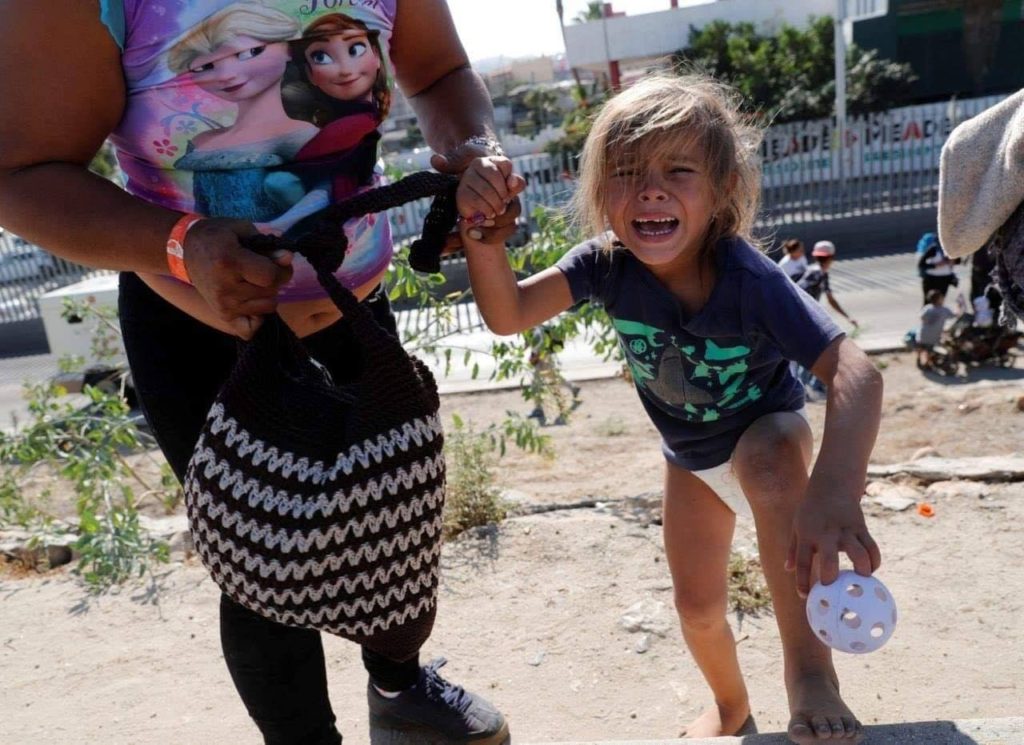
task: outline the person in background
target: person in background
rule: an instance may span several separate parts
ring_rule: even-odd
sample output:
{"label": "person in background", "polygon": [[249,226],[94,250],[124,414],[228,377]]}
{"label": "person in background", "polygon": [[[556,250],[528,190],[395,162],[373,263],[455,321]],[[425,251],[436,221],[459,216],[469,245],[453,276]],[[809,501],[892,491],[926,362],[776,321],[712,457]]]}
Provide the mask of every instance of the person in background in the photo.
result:
{"label": "person in background", "polygon": [[955,317],[954,312],[944,305],[944,294],[935,288],[928,292],[927,301],[920,313],[920,323],[917,341],[917,366],[921,369],[930,369],[932,365],[932,356],[934,347],[939,344],[946,321]]}
{"label": "person in background", "polygon": [[997,286],[1001,304],[1000,321],[1011,326],[1018,319],[1024,319],[1024,90],[1020,90],[997,104],[958,125],[952,132],[942,148],[939,179],[938,230],[941,242],[951,257],[962,258],[981,250],[990,254],[996,262],[991,275]]}
{"label": "person in background", "polygon": [[808,266],[803,277],[796,283],[816,300],[820,300],[824,294],[832,308],[856,328],[860,328],[858,322],[847,313],[839,304],[832,291],[828,273],[836,255],[836,247],[831,241],[822,240],[815,243],[812,252],[813,263]]}
{"label": "person in background", "polygon": [[[857,329],[858,323],[840,305],[832,292],[828,273],[834,259],[836,248],[831,241],[823,240],[815,243],[812,252],[813,263],[809,265],[803,275],[797,282],[798,286],[818,301],[823,293],[832,307]],[[806,395],[811,401],[824,397],[827,392],[825,384],[808,369],[793,360],[792,373],[805,385]]]}
{"label": "person in background", "polygon": [[954,260],[948,256],[934,233],[925,233],[919,241],[918,250],[919,255],[918,264],[919,274],[922,280],[922,291],[925,304],[929,304],[927,298],[931,290],[937,290],[942,293],[944,299],[950,285],[956,287],[959,283],[953,267],[960,260]]}
{"label": "person in background", "polygon": [[787,254],[780,259],[779,265],[791,280],[795,282],[799,282],[807,270],[808,266],[805,249],[803,242],[797,239],[788,239],[781,245]]}

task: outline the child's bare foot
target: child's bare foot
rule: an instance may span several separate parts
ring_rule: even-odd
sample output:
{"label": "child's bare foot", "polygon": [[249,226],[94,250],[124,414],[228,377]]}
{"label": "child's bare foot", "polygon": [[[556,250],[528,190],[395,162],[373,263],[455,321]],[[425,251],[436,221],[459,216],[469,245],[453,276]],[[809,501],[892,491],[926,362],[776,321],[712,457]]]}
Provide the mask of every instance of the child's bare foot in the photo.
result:
{"label": "child's bare foot", "polygon": [[710,708],[702,713],[684,729],[681,735],[687,738],[705,738],[736,735],[743,728],[750,716],[749,702],[745,702],[742,706],[735,708],[716,706]]}
{"label": "child's bare foot", "polygon": [[791,717],[787,733],[791,740],[799,745],[819,745],[823,741],[837,740],[846,743],[859,743],[863,738],[862,726],[841,698],[837,682],[830,676],[807,675],[788,686]]}

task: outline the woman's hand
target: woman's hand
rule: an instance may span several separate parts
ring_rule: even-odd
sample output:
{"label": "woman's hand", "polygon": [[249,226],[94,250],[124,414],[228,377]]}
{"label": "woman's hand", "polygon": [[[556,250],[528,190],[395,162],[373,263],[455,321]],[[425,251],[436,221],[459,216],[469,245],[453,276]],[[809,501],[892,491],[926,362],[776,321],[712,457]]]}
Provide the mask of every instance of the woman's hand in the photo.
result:
{"label": "woman's hand", "polygon": [[257,232],[254,226],[244,221],[220,218],[199,220],[188,232],[184,242],[184,261],[192,284],[218,317],[230,326],[236,335],[246,339],[251,338],[262,322],[264,316],[276,310],[278,289],[291,278],[293,255],[290,251],[281,250],[270,256],[264,256],[242,247],[238,239]]}

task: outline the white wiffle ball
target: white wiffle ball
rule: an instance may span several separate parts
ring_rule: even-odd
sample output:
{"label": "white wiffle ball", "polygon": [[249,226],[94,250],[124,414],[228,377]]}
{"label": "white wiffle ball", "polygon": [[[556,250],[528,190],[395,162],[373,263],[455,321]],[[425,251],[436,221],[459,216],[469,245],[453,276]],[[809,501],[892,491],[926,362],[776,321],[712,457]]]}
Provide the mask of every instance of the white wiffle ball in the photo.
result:
{"label": "white wiffle ball", "polygon": [[873,577],[866,577],[849,570],[840,571],[836,581],[826,586],[819,582],[812,587],[807,599],[806,610],[809,623],[819,640],[836,650],[850,653],[861,654],[874,651],[882,647],[891,636],[897,622],[897,611],[893,596],[883,583]]}

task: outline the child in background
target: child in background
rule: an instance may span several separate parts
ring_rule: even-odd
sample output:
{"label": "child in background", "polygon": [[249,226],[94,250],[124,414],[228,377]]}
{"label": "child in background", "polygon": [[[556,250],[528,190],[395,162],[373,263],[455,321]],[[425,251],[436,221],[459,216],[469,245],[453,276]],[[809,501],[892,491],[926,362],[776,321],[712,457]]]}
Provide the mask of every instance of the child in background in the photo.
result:
{"label": "child in background", "polygon": [[944,306],[944,292],[937,289],[928,290],[926,298],[927,302],[920,312],[920,324],[917,342],[917,366],[922,369],[930,369],[932,365],[933,348],[939,344],[946,321],[956,317],[952,310]]}
{"label": "child in background", "polygon": [[939,242],[937,236],[933,233],[925,233],[918,243],[918,250],[919,258],[918,263],[919,273],[922,280],[922,290],[925,300],[925,305],[929,304],[927,297],[932,290],[937,290],[941,292],[944,299],[950,286],[956,287],[959,282],[954,270],[954,265],[959,263],[959,259],[955,260],[949,257]]}
{"label": "child in background", "polygon": [[829,276],[828,272],[835,258],[836,250],[835,244],[827,240],[821,240],[816,242],[812,250],[813,263],[809,265],[797,284],[817,301],[824,294],[829,303],[835,311],[845,318],[854,328],[858,328],[858,322],[853,318],[840,306],[831,289]]}
{"label": "child in background", "polygon": [[[833,308],[857,329],[859,324],[840,306],[833,293],[830,284],[829,270],[834,259],[836,251],[835,245],[830,241],[823,240],[816,242],[812,250],[813,261],[797,281],[798,286],[818,301],[823,293]],[[794,360],[791,364],[791,372],[804,384],[806,394],[809,400],[819,400],[827,394],[826,385],[809,370]]]}
{"label": "child in background", "polygon": [[[477,159],[463,177],[457,196],[470,278],[483,319],[496,334],[512,334],[542,323],[585,299],[602,303],[612,319],[642,403],[661,435],[666,465],[663,531],[682,633],[713,694],[714,704],[687,727],[689,738],[737,734],[749,719],[750,704],[727,615],[727,567],[737,511],[753,510],[761,557],[782,638],[784,678],[790,705],[789,737],[799,744],[861,739],[861,725],[842,700],[830,650],[816,638],[806,621],[804,603],[817,565],[826,584],[837,578],[840,551],[847,553],[858,573],[869,576],[880,564],[880,553],[866,526],[860,505],[868,460],[879,426],[882,385],[880,373],[816,303],[792,283],[778,266],[750,244],[760,182],[756,132],[742,123],[732,92],[707,78],[666,76],[648,77],[609,101],[598,115],[584,149],[574,205],[582,224],[600,234],[570,250],[556,265],[517,283],[503,246],[483,244],[478,226],[502,211],[521,183],[506,159]],[[820,454],[809,478],[813,437],[805,417],[803,388],[789,373],[789,359],[799,361],[828,383],[828,405]]]}
{"label": "child in background", "polygon": [[778,264],[792,281],[797,282],[802,278],[808,267],[808,262],[805,253],[805,248],[803,242],[797,239],[788,239],[781,245],[786,253],[781,259]]}

